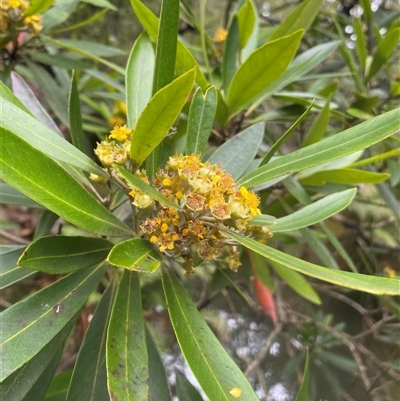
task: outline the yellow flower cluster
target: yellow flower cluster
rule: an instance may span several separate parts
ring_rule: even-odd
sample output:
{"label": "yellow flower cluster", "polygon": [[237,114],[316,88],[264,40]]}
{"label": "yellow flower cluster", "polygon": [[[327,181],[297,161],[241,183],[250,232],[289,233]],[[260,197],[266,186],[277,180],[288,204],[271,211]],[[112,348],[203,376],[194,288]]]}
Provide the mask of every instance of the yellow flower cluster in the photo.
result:
{"label": "yellow flower cluster", "polygon": [[43,27],[42,22],[42,17],[38,15],[23,16],[28,8],[29,8],[30,4],[27,0],[1,0],[0,5],[0,31],[7,36],[10,35],[12,30],[18,32],[27,31],[31,34],[34,35],[41,31]]}
{"label": "yellow flower cluster", "polygon": [[[133,204],[140,208],[152,208],[152,216],[143,221],[140,227],[151,242],[157,246],[160,252],[167,253],[183,265],[189,274],[192,270],[193,263],[198,264],[205,260],[223,261],[229,265],[231,269],[235,270],[240,266],[239,255],[236,248],[236,244],[219,229],[221,223],[225,227],[261,238],[270,238],[270,231],[248,226],[248,220],[262,212],[258,209],[259,199],[256,194],[243,187],[236,189],[233,177],[217,165],[213,165],[208,162],[202,163],[197,155],[170,157],[165,169],[161,169],[157,172],[154,182],[154,186],[159,192],[182,208],[180,211],[170,208],[152,200],[149,196],[134,190],[129,194],[134,198]],[[147,180],[143,172],[138,172],[143,180]]]}
{"label": "yellow flower cluster", "polygon": [[[148,194],[134,188],[117,173],[118,178],[123,181],[128,193],[132,198],[132,204],[140,210],[136,217],[141,230],[140,235],[148,238],[160,252],[166,254],[184,267],[188,274],[193,271],[193,267],[206,260],[226,263],[232,270],[236,270],[240,265],[237,243],[230,238],[223,232],[222,227],[249,235],[262,242],[273,234],[266,228],[249,226],[248,221],[255,216],[261,214],[259,207],[260,200],[255,193],[243,187],[238,187],[232,176],[217,165],[201,161],[198,155],[177,155],[169,158],[165,169],[158,169],[152,185],[157,191],[179,207],[173,208],[154,199]],[[104,166],[109,169],[115,163],[131,168],[129,156],[132,135],[132,130],[117,123],[106,140],[97,145],[95,152]],[[144,170],[138,170],[134,174],[147,184],[151,183]],[[96,177],[91,178],[96,181]]]}
{"label": "yellow flower cluster", "polygon": [[103,141],[97,144],[97,147],[94,152],[98,157],[102,164],[106,167],[110,167],[114,163],[122,165],[126,162],[129,157],[131,142],[131,136],[132,130],[128,129],[126,125],[121,126],[120,124],[116,124],[114,128],[110,133],[109,138],[114,139],[121,143],[117,143],[114,141],[109,142],[107,141]]}

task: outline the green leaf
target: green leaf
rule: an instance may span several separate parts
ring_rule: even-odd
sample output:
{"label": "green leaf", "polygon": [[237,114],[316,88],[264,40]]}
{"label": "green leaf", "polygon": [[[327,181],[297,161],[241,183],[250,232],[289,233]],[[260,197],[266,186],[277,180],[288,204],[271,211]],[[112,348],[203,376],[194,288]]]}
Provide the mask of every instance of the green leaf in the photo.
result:
{"label": "green leaf", "polygon": [[29,6],[24,13],[24,17],[30,16],[34,14],[41,14],[45,12],[54,2],[56,0],[32,0]]}
{"label": "green leaf", "polygon": [[328,218],[338,213],[345,208],[351,203],[355,196],[357,189],[355,188],[332,194],[325,197],[289,215],[276,220],[276,224],[270,229],[274,232],[282,232],[295,230],[315,224]]}
{"label": "green leaf", "polygon": [[325,105],[321,111],[312,123],[302,142],[301,147],[305,147],[317,142],[319,142],[326,132],[328,127],[330,112],[330,100],[328,99],[325,104]]}
{"label": "green leaf", "polygon": [[291,135],[302,121],[305,119],[313,107],[314,103],[314,100],[303,114],[299,117],[287,131],[274,143],[264,156],[261,161],[259,165],[259,167],[260,167],[269,162],[274,155],[281,147]]}
{"label": "green leaf", "polygon": [[369,183],[371,184],[380,183],[384,181],[390,177],[390,174],[384,173],[378,173],[372,172],[356,169],[346,168],[341,169],[320,171],[314,174],[301,180],[303,185],[309,185],[313,186],[318,185],[323,185],[328,182],[340,184],[352,184]]}
{"label": "green leaf", "polygon": [[84,133],[83,134],[82,122],[81,109],[78,89],[76,79],[76,75],[74,71],[72,76],[70,92],[69,96],[68,109],[70,128],[71,137],[73,145],[77,148],[82,152],[85,153]]}
{"label": "green leaf", "polygon": [[146,327],[146,340],[149,362],[149,372],[150,400],[153,401],[171,401],[171,396],[167,378],[163,363],[153,339],[150,333]]}
{"label": "green leaf", "polygon": [[0,380],[2,381],[34,356],[59,333],[67,323],[80,309],[99,282],[105,271],[105,265],[83,270],[71,274],[42,290],[11,306],[2,313],[2,338],[1,342],[2,368],[0,375]]}
{"label": "green leaf", "polygon": [[[4,99],[13,104],[24,111],[29,114],[31,114],[29,110],[27,108],[15,94],[1,81],[0,82],[0,94],[2,99]],[[14,79],[13,78],[18,75],[14,72],[12,72],[11,75],[11,79]],[[15,88],[13,84],[13,86],[15,92]]]}
{"label": "green leaf", "polygon": [[319,306],[322,302],[318,294],[305,278],[299,273],[275,262],[269,262],[275,271],[281,278],[281,279],[287,283],[290,288],[302,297],[307,300]]}
{"label": "green leaf", "polygon": [[295,401],[308,401],[309,399],[309,393],[310,373],[310,366],[309,368],[310,361],[309,352],[307,349],[306,360],[302,381],[298,392]]}
{"label": "green leaf", "polygon": [[[99,56],[94,54],[91,50],[91,46],[83,46],[83,49],[79,44],[80,41],[65,40],[60,40],[54,39],[46,35],[41,34],[41,39],[66,49],[82,55],[90,59],[100,63],[119,73],[123,75],[125,74],[125,70],[121,67]],[[109,55],[110,49],[102,47],[101,50],[106,51]],[[99,53],[99,49],[97,46],[97,53]],[[117,51],[117,55],[122,53]],[[78,47],[75,46],[78,41]],[[113,46],[109,48],[115,49]],[[106,46],[104,45],[97,45],[98,46]]]}
{"label": "green leaf", "polygon": [[379,295],[400,295],[399,280],[382,277],[373,276],[330,269],[311,263],[302,260],[274,249],[259,242],[232,231],[222,229],[227,235],[242,245],[255,252],[274,262],[309,276],[343,287]]}
{"label": "green leaf", "polygon": [[153,48],[147,34],[142,33],[135,42],[130,54],[127,65],[126,76],[126,94],[127,116],[127,124],[129,128],[133,128],[140,115],[151,98],[153,85],[154,63],[155,61]]}
{"label": "green leaf", "polygon": [[227,93],[230,84],[235,73],[237,69],[237,58],[239,47],[239,34],[237,17],[234,16],[230,24],[228,33],[226,39],[224,43],[224,47],[221,67],[222,83],[222,87],[225,93]]}
{"label": "green leaf", "polygon": [[311,25],[318,14],[321,6],[324,0],[307,0],[300,3],[289,15],[284,22],[279,25],[273,32],[270,38],[272,40],[283,37],[301,29],[305,33]]}
{"label": "green leaf", "polygon": [[132,174],[122,167],[116,164],[113,164],[113,168],[117,170],[128,183],[131,186],[140,191],[145,193],[155,200],[165,205],[178,210],[182,210],[180,206],[169,199],[156,190],[155,188],[141,180],[140,178]]}
{"label": "green leaf", "polygon": [[24,401],[35,401],[39,399],[42,400],[44,397],[59,364],[64,350],[63,347],[60,347],[57,352],[50,361],[50,362],[44,371],[36,382],[32,387],[27,395],[25,396]]}
{"label": "green leaf", "polygon": [[100,7],[106,7],[114,11],[115,11],[119,10],[111,3],[107,0],[83,0],[84,2]]}
{"label": "green leaf", "polygon": [[218,97],[217,96],[217,92],[214,86],[212,86],[206,90],[204,97],[202,93],[201,88],[197,88],[191,102],[188,119],[185,155],[195,154],[200,155],[204,153],[212,128],[217,108]]}
{"label": "green leaf", "polygon": [[275,289],[275,281],[268,266],[265,258],[255,252],[247,251],[246,253],[248,257],[254,275],[269,289],[273,292]]}
{"label": "green leaf", "polygon": [[133,133],[130,154],[131,160],[134,166],[139,167],[140,165],[161,142],[177,118],[189,95],[194,83],[195,74],[195,70],[191,70],[173,81],[173,82],[160,90],[155,94],[147,105],[138,119]]}
{"label": "green leaf", "polygon": [[[2,382],[1,386],[0,401],[15,400],[25,400],[25,397],[32,387],[39,381],[42,374],[50,364],[52,359],[58,355],[58,359],[59,359],[63,350],[63,344],[67,337],[70,333],[78,315],[77,313],[53,339],[22,367],[9,376]],[[55,369],[57,365],[53,368]]]}
{"label": "green leaf", "polygon": [[323,163],[328,162],[361,150],[378,142],[395,133],[398,129],[398,114],[397,110],[392,110],[328,138],[323,139],[317,143],[296,151],[272,161],[265,165],[253,171],[239,180],[240,184],[248,187],[253,186],[283,175],[296,172]]}
{"label": "green leaf", "polygon": [[2,245],[0,248],[0,289],[5,288],[35,273],[35,272],[29,269],[21,268],[16,266],[18,259],[24,251],[25,246],[16,246]]}
{"label": "green leaf", "polygon": [[33,239],[34,241],[41,237],[48,235],[55,223],[59,218],[59,216],[48,210],[44,210],[36,226]]}
{"label": "green leaf", "polygon": [[2,118],[0,122],[1,127],[5,128],[25,141],[30,145],[51,157],[77,167],[85,171],[90,172],[107,178],[106,173],[92,160],[54,132],[20,109],[15,106],[3,98],[2,103]]}
{"label": "green leaf", "polygon": [[177,40],[179,21],[179,0],[162,0],[160,19],[156,44],[156,53],[155,68],[153,86],[153,94],[154,94],[172,82],[174,75],[176,59],[177,45]]}
{"label": "green leaf", "polygon": [[107,337],[106,353],[107,375],[107,382],[111,401],[147,401],[149,394],[148,380],[149,380],[147,346],[146,348],[145,328],[142,310],[141,290],[138,273],[124,270],[112,311]]}
{"label": "green leaf", "polygon": [[236,387],[242,391],[242,399],[247,401],[258,400],[252,388],[238,367],[232,360],[199,313],[190,297],[174,275],[168,269],[163,269],[162,280],[169,314],[179,344],[186,361],[209,399],[221,401],[233,399],[229,392]]}
{"label": "green leaf", "polygon": [[46,99],[46,103],[49,107],[60,120],[63,124],[69,127],[68,110],[68,105],[67,98],[63,92],[62,88],[48,72],[37,64],[31,62],[27,62],[27,66],[32,73],[34,77],[35,82],[39,89]]}
{"label": "green leaf", "polygon": [[249,226],[253,226],[262,227],[266,226],[267,227],[273,227],[277,222],[276,218],[273,216],[262,214],[264,215],[257,215],[252,218],[248,221]]}
{"label": "green leaf", "polygon": [[114,46],[102,44],[102,43],[91,41],[68,39],[62,39],[57,40],[61,43],[68,46],[85,52],[89,52],[95,56],[104,57],[111,57],[122,56],[126,54],[126,52]]}
{"label": "green leaf", "polygon": [[3,204],[18,205],[33,208],[43,209],[44,207],[35,202],[31,199],[27,197],[19,191],[9,185],[4,183],[0,183],[0,203]]}
{"label": "green leaf", "polygon": [[102,238],[71,236],[66,236],[59,235],[53,236],[41,237],[28,246],[18,261],[19,266],[41,271],[48,274],[67,274],[99,263],[105,260],[113,244]]}
{"label": "green leaf", "polygon": [[236,15],[239,30],[240,42],[240,49],[244,48],[252,34],[255,26],[255,22],[256,17],[254,12],[254,8],[253,4],[251,0],[246,0],[242,7],[239,10]]}
{"label": "green leaf", "polygon": [[365,71],[367,55],[368,55],[367,50],[363,28],[363,25],[360,18],[354,18],[353,26],[354,32],[356,36],[356,51],[359,63],[363,72]]}
{"label": "green leaf", "polygon": [[0,175],[2,179],[36,201],[66,220],[90,232],[103,235],[119,236],[129,234],[131,230],[88,193],[83,187],[55,162],[7,130],[1,129],[1,141],[0,164]]}
{"label": "green leaf", "polygon": [[[191,53],[183,43],[178,39],[176,58],[176,71],[179,75],[192,70],[195,66],[197,71],[196,76],[196,81],[203,91],[206,90],[207,86],[209,85],[202,72],[200,67]],[[131,0],[131,4],[136,15],[142,25],[153,40],[157,39],[159,24],[159,19],[139,0]]]}
{"label": "green leaf", "polygon": [[379,42],[376,52],[373,57],[371,65],[369,69],[367,77],[368,82],[380,69],[389,59],[393,52],[399,42],[400,28],[389,29],[384,38]]}
{"label": "green leaf", "polygon": [[176,376],[176,392],[179,400],[202,401],[203,401],[203,399],[196,388],[192,385],[185,375],[177,371]]}
{"label": "green leaf", "polygon": [[215,164],[220,163],[225,170],[232,175],[234,179],[238,179],[242,175],[256,155],[262,141],[264,134],[264,123],[258,123],[247,128],[243,131],[226,142],[215,151],[211,157],[211,163]]}
{"label": "green leaf", "polygon": [[58,374],[54,376],[47,391],[45,396],[44,401],[65,401],[72,373],[71,368]]}
{"label": "green leaf", "polygon": [[[22,77],[15,72],[11,72],[11,78],[13,90],[16,95],[29,109],[23,108],[21,109],[29,114],[33,116],[43,124],[51,130],[55,132],[64,139],[64,136],[46,110],[39,101],[36,97],[32,90],[29,86],[22,78]],[[11,101],[9,102],[13,103],[17,106],[19,105]],[[2,98],[4,94],[0,91]]]}
{"label": "green leaf", "polygon": [[332,41],[311,48],[305,51],[295,58],[285,72],[278,78],[262,89],[257,101],[254,102],[250,107],[247,112],[248,115],[270,96],[286,87],[290,84],[298,80],[316,67],[318,67],[337,47],[340,42],[336,41]]}
{"label": "green leaf", "polygon": [[300,42],[303,31],[298,31],[290,35],[274,41],[266,43],[253,52],[248,58],[238,69],[233,77],[228,90],[226,100],[228,108],[231,114],[237,114],[252,102],[257,100],[265,87],[274,81],[284,73],[296,52]]}
{"label": "green leaf", "polygon": [[106,259],[113,265],[133,271],[137,271],[143,273],[154,273],[159,267],[161,263],[161,257],[154,248],[153,244],[146,240],[139,238],[134,238],[122,242],[114,246]]}
{"label": "green leaf", "polygon": [[117,287],[117,280],[114,279],[108,286],[106,290],[103,294],[97,306],[86,333],[75,364],[67,396],[65,401],[109,401],[109,396],[107,388],[107,375],[105,362],[107,330]]}

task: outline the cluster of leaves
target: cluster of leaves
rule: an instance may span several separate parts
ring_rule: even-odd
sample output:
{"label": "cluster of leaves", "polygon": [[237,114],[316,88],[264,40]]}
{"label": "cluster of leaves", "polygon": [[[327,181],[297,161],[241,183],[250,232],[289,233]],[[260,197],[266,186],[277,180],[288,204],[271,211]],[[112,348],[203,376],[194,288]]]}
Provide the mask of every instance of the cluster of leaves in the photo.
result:
{"label": "cluster of leaves", "polygon": [[[161,279],[169,317],[183,355],[207,397],[214,401],[234,399],[258,400],[255,391],[212,332],[185,289],[178,264],[185,264],[183,229],[171,233],[171,241],[163,245],[159,238],[176,224],[164,228],[164,220],[146,234],[145,228],[154,223],[143,210],[156,205],[157,219],[168,209],[190,208],[170,220],[191,222],[192,215],[213,218],[209,241],[224,240],[232,256],[241,246],[247,250],[241,259],[248,262],[255,283],[264,289],[276,286],[271,270],[303,298],[319,306],[321,298],[305,275],[344,288],[376,295],[392,314],[398,316],[398,307],[388,296],[400,295],[399,281],[357,264],[324,220],[341,212],[356,198],[361,203],[364,195],[357,194],[356,184],[374,185],[397,220],[396,196],[385,182],[390,176],[393,187],[400,180],[393,163],[398,152],[398,112],[393,110],[399,87],[390,65],[400,29],[391,13],[384,21],[374,22],[368,3],[363,1],[364,19],[354,19],[356,59],[341,31],[348,17],[332,16],[325,24],[311,24],[318,16],[322,0],[305,0],[276,27],[263,27],[253,0],[240,1],[232,14],[226,32],[212,40],[205,31],[206,2],[200,2],[200,18],[189,3],[181,2],[185,21],[199,32],[201,52],[194,51],[178,37],[180,1],[163,0],[160,20],[140,0],[131,0],[131,5],[145,31],[134,43],[125,69],[105,58],[124,53],[111,46],[70,39],[55,39],[56,27],[71,14],[79,2],[33,1],[29,12],[43,13],[43,30],[21,40],[13,30],[3,43],[5,58],[1,88],[1,203],[44,209],[30,246],[1,245],[1,288],[13,285],[37,271],[65,277],[9,307],[2,315],[2,399],[91,400],[170,400],[170,393],[162,362],[144,320],[141,293],[147,272]],[[171,186],[174,176],[160,170],[175,154],[183,154],[215,172],[210,181],[225,174],[233,181],[222,197],[228,218],[216,212],[211,198],[198,209],[190,201],[207,197],[192,185],[189,199],[184,178],[172,199],[164,189]],[[101,288],[101,298],[87,330],[72,373],[54,376],[68,338],[89,296]],[[107,142],[107,159],[99,146],[96,152],[106,169],[95,164],[84,133],[94,133],[101,141],[107,140],[110,124],[126,124],[130,143],[125,147]],[[356,365],[336,359],[318,344],[309,342],[310,353],[297,399],[306,399],[313,379],[309,367],[327,360],[348,368]],[[330,71],[311,74],[339,46],[352,75],[344,75],[344,88],[329,80],[341,76]],[[337,28],[339,39],[305,48],[304,33],[311,27],[309,42],[313,42],[318,25],[321,33]],[[297,244],[309,244],[319,265],[290,255]],[[40,85],[51,113],[60,124],[56,124],[34,95],[24,78]],[[304,133],[299,148],[285,155],[279,155],[296,129]],[[202,255],[197,245],[190,252],[211,263],[215,275],[224,270],[215,254]],[[85,21],[62,29],[64,33],[97,21],[111,5],[105,0],[95,3],[107,8]],[[265,127],[282,121],[292,123],[277,140]],[[351,341],[323,319],[316,320],[325,331],[333,331],[348,345]],[[63,235],[47,235],[59,217],[64,220]],[[273,246],[265,245],[265,238],[248,234],[273,232]],[[182,262],[172,252],[176,234]],[[240,212],[245,229],[229,218]],[[93,67],[89,59],[107,68],[105,73]],[[325,335],[324,344],[333,345],[332,336]],[[379,31],[379,23],[388,28],[384,37]],[[306,324],[301,329],[308,339],[310,329]],[[45,46],[46,51],[36,52],[37,46]],[[50,64],[52,76],[42,65]],[[310,125],[311,113],[318,112]],[[72,225],[74,235],[66,235]],[[249,188],[261,194],[258,199]],[[118,138],[118,127],[111,134]],[[351,104],[345,98],[350,92]],[[301,363],[303,354],[294,362]]]}

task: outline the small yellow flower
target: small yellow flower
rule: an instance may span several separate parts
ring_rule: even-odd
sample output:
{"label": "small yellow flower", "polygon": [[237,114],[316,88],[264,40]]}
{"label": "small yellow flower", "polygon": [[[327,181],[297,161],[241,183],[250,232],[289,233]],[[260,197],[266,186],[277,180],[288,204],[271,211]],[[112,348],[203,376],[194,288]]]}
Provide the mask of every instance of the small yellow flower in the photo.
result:
{"label": "small yellow flower", "polygon": [[213,38],[214,42],[219,44],[224,42],[226,39],[228,32],[227,30],[221,27],[219,28],[218,28],[214,34]]}
{"label": "small yellow flower", "polygon": [[121,126],[120,124],[116,124],[114,128],[110,133],[109,138],[112,138],[117,140],[121,142],[125,142],[131,134],[132,130],[128,129],[126,125]]}

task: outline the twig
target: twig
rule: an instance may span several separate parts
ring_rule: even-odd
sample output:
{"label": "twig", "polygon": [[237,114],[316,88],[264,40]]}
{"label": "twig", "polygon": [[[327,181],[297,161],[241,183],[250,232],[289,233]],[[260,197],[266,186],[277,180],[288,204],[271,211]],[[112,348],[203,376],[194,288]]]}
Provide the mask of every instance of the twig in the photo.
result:
{"label": "twig", "polygon": [[22,239],[12,234],[5,232],[7,231],[0,230],[0,236],[1,236],[19,244],[24,245],[29,245],[30,243],[30,241]]}

